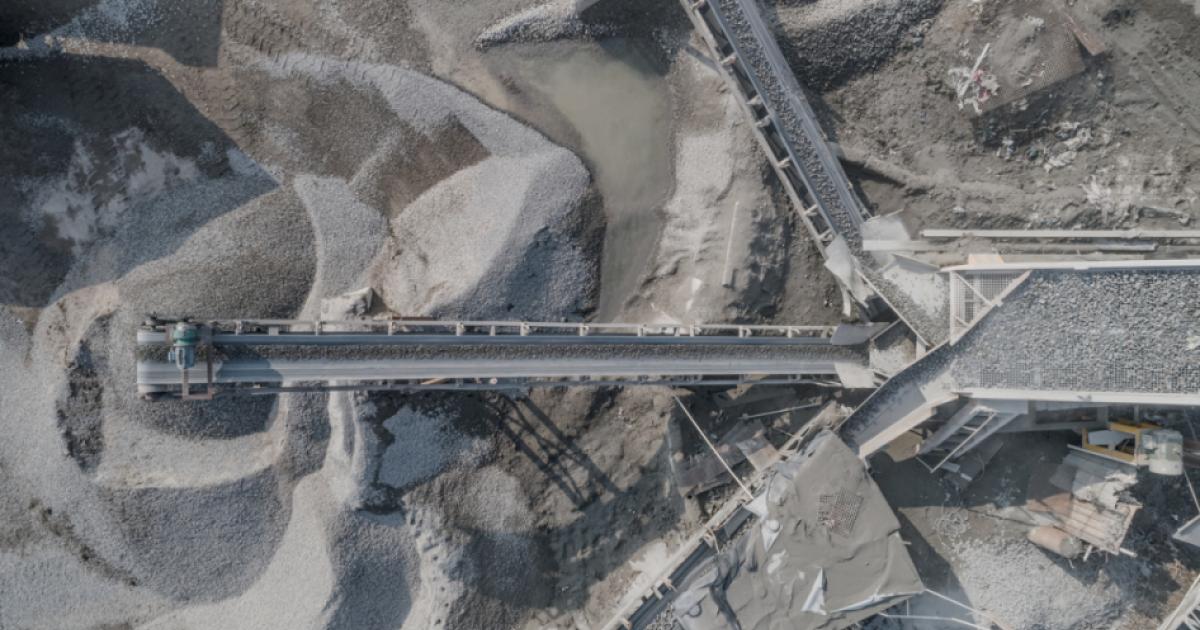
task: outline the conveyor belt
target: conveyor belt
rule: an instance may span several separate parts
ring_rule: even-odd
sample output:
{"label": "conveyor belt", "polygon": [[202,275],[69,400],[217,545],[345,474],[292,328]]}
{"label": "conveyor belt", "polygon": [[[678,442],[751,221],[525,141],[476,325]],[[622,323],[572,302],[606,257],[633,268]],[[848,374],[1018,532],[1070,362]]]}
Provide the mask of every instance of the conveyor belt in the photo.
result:
{"label": "conveyor belt", "polygon": [[[532,324],[516,322],[356,322],[338,323],[241,321],[208,323],[195,366],[187,370],[187,379],[193,388],[206,386],[211,359],[214,386],[221,392],[267,393],[290,390],[379,389],[500,389],[534,385],[639,384],[661,385],[763,383],[816,383],[854,387],[874,386],[862,343],[871,329],[810,327],[724,327],[652,328],[618,325]],[[167,323],[138,331],[137,383],[142,394],[178,393],[184,372],[167,360]]]}
{"label": "conveyor belt", "polygon": [[695,2],[683,1],[693,22],[720,60],[723,70],[755,124],[758,137],[803,219],[822,251],[838,236],[844,238],[853,251],[858,251],[861,240],[860,227],[866,214],[865,208],[854,194],[849,181],[828,144],[811,108],[767,25],[752,0],[714,0]]}
{"label": "conveyor belt", "polygon": [[681,0],[690,18],[717,58],[722,73],[754,125],[755,135],[771,162],[793,204],[823,255],[842,271],[837,275],[846,290],[870,313],[877,311],[876,295],[930,346],[942,341],[947,333],[942,313],[928,311],[929,307],[908,293],[926,294],[940,290],[936,279],[923,274],[897,282],[887,276],[872,257],[862,250],[862,224],[870,215],[851,184],[755,0]]}

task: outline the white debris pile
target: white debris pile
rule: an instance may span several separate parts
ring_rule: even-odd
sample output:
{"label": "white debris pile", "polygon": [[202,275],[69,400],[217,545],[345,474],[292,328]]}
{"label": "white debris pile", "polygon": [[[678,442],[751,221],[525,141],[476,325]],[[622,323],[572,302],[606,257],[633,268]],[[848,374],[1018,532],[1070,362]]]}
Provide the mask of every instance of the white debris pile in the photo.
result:
{"label": "white debris pile", "polygon": [[954,547],[956,574],[967,602],[974,608],[986,611],[997,619],[1014,628],[1054,628],[1058,629],[1108,627],[1127,605],[1122,592],[1131,585],[1119,583],[1107,573],[1102,572],[1092,584],[1085,583],[1066,569],[1061,561],[1035,546],[1023,541],[995,543],[977,539],[958,543]]}
{"label": "white debris pile", "polygon": [[971,67],[964,66],[949,68],[948,74],[957,98],[957,104],[960,111],[970,105],[975,114],[981,114],[983,110],[982,106],[988,102],[999,90],[999,85],[995,75],[987,72],[983,65],[990,48],[990,44],[986,44]]}

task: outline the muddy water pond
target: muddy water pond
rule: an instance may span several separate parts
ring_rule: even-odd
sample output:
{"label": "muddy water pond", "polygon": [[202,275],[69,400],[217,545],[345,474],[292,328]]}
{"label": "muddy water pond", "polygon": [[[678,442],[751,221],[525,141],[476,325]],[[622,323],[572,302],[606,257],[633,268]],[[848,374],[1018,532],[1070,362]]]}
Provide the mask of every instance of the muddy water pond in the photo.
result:
{"label": "muddy water pond", "polygon": [[656,59],[650,43],[612,38],[601,42],[563,42],[551,44],[508,46],[491,52],[491,69],[515,94],[512,110],[559,143],[577,152],[589,167],[601,196],[607,221],[597,319],[610,320],[618,316],[625,301],[636,292],[654,256],[663,224],[661,209],[673,190],[673,139],[670,103],[662,63]]}

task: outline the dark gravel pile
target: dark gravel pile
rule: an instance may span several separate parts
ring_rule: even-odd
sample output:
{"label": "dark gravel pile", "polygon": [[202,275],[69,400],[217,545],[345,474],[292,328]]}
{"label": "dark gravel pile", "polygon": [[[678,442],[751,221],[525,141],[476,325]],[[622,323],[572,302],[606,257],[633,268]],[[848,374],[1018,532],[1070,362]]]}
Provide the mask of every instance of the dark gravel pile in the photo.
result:
{"label": "dark gravel pile", "polygon": [[824,91],[854,77],[873,71],[906,47],[920,41],[920,32],[913,33],[913,26],[935,15],[942,5],[942,0],[819,0],[815,2],[796,3],[789,0],[774,0],[780,43],[787,60],[792,64],[800,80],[812,89]]}

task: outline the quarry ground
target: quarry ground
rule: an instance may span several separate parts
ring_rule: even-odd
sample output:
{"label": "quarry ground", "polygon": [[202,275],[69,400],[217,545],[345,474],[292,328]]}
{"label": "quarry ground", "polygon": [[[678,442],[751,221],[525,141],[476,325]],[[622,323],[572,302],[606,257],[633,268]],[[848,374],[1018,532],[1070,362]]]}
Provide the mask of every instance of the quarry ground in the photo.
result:
{"label": "quarry ground", "polygon": [[[0,59],[0,270],[0,426],[0,628],[593,627],[607,620],[631,586],[706,519],[728,488],[687,499],[677,486],[676,467],[703,447],[666,390],[539,390],[526,395],[300,395],[193,403],[139,401],[133,383],[133,330],[147,312],[204,317],[320,317],[334,296],[371,286],[384,310],[404,315],[503,319],[822,324],[839,322],[842,298],[775,181],[742,115],[675,0],[605,0],[578,17],[564,3],[343,0],[61,1],[0,8],[6,46]],[[1110,51],[1026,106],[981,116],[960,108],[951,69],[971,65],[986,43],[996,46],[989,69],[1030,63],[1019,34],[1033,2],[848,3],[844,14],[784,0],[770,6],[785,49],[864,197],[878,214],[898,212],[908,227],[1179,227],[1199,219],[1200,47],[1193,35],[1200,19],[1179,1],[1078,0],[1072,12],[1107,43]],[[1028,457],[1061,458],[1068,435],[1012,437],[984,476],[964,496],[951,496],[898,444],[873,473],[896,509],[927,584],[1023,628],[1147,627],[1178,601],[1200,567],[1200,555],[1166,535],[1192,509],[1180,481],[1146,481],[1128,556],[1070,564],[1033,547],[997,511],[1021,501]],[[716,436],[733,424],[708,392],[679,394]],[[784,407],[820,392],[786,391],[746,411]],[[793,413],[768,424],[779,442],[808,416]],[[838,27],[850,14],[879,31]]]}

